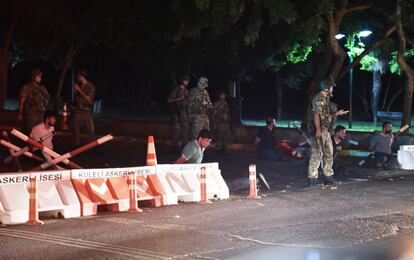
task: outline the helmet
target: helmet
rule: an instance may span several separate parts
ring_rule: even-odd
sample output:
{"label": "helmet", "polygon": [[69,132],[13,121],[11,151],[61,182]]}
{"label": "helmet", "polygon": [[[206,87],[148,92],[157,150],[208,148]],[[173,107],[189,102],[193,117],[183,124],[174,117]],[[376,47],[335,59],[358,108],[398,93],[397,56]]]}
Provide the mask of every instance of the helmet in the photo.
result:
{"label": "helmet", "polygon": [[190,80],[190,76],[187,75],[183,75],[185,76],[182,76],[181,80],[184,81],[189,81]]}
{"label": "helmet", "polygon": [[320,90],[322,90],[327,89],[331,87],[335,87],[336,85],[333,81],[332,79],[328,78],[329,79],[325,79],[321,81],[320,86]]}
{"label": "helmet", "polygon": [[200,77],[198,83],[200,85],[208,86],[208,79],[204,77]]}
{"label": "helmet", "polygon": [[42,76],[42,71],[39,69],[35,68],[30,71],[30,75],[31,79],[33,79],[38,75]]}

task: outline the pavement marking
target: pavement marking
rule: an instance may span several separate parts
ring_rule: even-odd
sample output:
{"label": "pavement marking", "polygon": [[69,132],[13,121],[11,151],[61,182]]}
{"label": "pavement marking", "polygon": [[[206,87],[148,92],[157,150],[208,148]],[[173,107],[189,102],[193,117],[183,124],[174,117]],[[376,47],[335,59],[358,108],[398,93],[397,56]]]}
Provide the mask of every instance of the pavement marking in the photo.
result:
{"label": "pavement marking", "polygon": [[159,229],[166,230],[179,230],[179,231],[195,229],[195,227],[188,226],[175,224],[163,224],[161,223],[156,225],[144,224],[142,225],[143,227]]}
{"label": "pavement marking", "polygon": [[115,217],[111,217],[113,218],[105,218],[95,219],[99,221],[104,221],[113,223],[124,224],[138,224],[142,223],[142,221],[131,219]]}
{"label": "pavement marking", "polygon": [[319,245],[315,245],[299,244],[289,244],[281,243],[267,242],[251,238],[247,237],[243,237],[235,234],[228,234],[228,236],[244,241],[252,242],[263,245],[279,246],[290,247],[310,248],[331,248],[329,247]]}
{"label": "pavement marking", "polygon": [[176,256],[176,258],[185,258],[194,257],[206,259],[221,259],[207,256],[202,256],[206,254],[219,253],[227,251],[231,251],[248,248],[252,246],[248,245],[243,245],[241,246],[232,247],[221,249],[214,249],[206,251],[201,252],[197,252]]}
{"label": "pavement marking", "polygon": [[121,255],[133,258],[144,259],[171,259],[175,257],[173,255],[156,252],[142,249],[139,249],[111,244],[97,242],[80,239],[76,239],[65,237],[51,235],[19,230],[9,229],[0,229],[0,235],[33,240],[52,243],[62,245],[93,250],[108,253]]}

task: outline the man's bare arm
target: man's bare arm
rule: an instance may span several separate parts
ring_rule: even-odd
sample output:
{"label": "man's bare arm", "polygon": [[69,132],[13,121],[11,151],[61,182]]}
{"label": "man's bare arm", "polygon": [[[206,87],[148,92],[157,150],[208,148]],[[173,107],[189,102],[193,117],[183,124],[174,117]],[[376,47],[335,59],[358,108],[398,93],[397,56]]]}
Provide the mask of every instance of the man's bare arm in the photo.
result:
{"label": "man's bare arm", "polygon": [[183,164],[187,162],[189,160],[183,155],[182,155],[173,163],[176,164]]}

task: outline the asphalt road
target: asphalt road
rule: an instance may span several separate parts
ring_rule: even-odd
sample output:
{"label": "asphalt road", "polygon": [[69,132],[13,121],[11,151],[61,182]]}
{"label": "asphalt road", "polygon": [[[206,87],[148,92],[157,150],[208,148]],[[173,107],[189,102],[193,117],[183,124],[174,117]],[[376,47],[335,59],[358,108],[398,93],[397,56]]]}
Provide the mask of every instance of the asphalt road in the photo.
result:
{"label": "asphalt road", "polygon": [[[240,192],[227,201],[216,201],[208,205],[188,203],[159,208],[144,208],[144,213],[102,213],[97,216],[71,219],[45,219],[45,224],[41,226],[12,226],[0,229],[0,259],[7,259],[147,259],[226,259],[285,259],[285,255],[292,259],[403,259],[400,254],[410,254],[408,259],[414,259],[414,177],[407,176],[391,181],[386,179],[346,182],[336,190],[302,189],[262,193],[262,199],[249,200]],[[321,258],[308,258],[316,254]],[[351,255],[355,258],[342,258]]]}
{"label": "asphalt road", "polygon": [[[380,171],[355,167],[356,159],[345,159],[339,164],[336,177],[343,182],[336,190],[323,190],[319,188],[306,188],[306,161],[289,160],[279,163],[264,162],[254,159],[254,154],[234,151],[229,155],[206,154],[206,161],[219,161],[225,178],[232,191],[231,200],[219,201],[206,205],[194,203],[182,203],[178,205],[158,208],[144,208],[144,213],[101,213],[97,216],[68,219],[44,219],[45,224],[41,226],[10,226],[0,229],[0,259],[189,259],[386,259],[414,259],[414,176],[412,171]],[[136,145],[132,150],[130,140],[126,146],[128,154],[118,142],[113,145],[120,149],[101,149],[78,158],[76,162],[82,165],[103,166],[127,165],[133,160],[140,160],[144,146]],[[270,182],[271,190],[267,190],[261,185],[261,199],[253,200],[246,199],[247,165],[252,162],[257,164],[258,172],[262,172]],[[177,155],[159,153],[159,161],[167,162]],[[166,151],[162,146],[157,152]]]}

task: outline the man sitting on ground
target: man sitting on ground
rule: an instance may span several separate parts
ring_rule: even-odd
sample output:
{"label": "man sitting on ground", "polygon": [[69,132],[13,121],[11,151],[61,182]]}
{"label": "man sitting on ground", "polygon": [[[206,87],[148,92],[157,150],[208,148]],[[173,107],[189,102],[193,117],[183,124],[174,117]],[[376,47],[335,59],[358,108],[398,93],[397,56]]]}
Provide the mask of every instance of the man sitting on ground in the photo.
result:
{"label": "man sitting on ground", "polygon": [[205,150],[210,144],[212,138],[211,134],[209,130],[204,129],[199,132],[197,139],[192,141],[188,142],[186,146],[183,148],[181,156],[174,162],[175,164],[194,163],[201,163],[203,159],[203,155]]}
{"label": "man sitting on ground", "polygon": [[33,127],[31,131],[30,136],[37,141],[42,143],[43,145],[52,150],[53,150],[53,144],[52,140],[54,135],[54,128],[56,121],[56,117],[54,113],[50,111],[46,111],[44,117],[43,122]]}
{"label": "man sitting on ground", "polygon": [[382,169],[387,167],[389,162],[393,159],[391,147],[394,140],[399,134],[398,132],[395,136],[392,132],[392,123],[388,121],[384,121],[382,128],[382,131],[376,134],[372,137],[369,149],[374,152],[374,156],[377,166],[377,168]]}
{"label": "man sitting on ground", "polygon": [[333,152],[334,160],[345,145],[346,147],[346,139],[347,135],[346,134],[346,129],[344,126],[340,125],[337,125],[334,130],[334,134],[332,137],[333,148]]}

